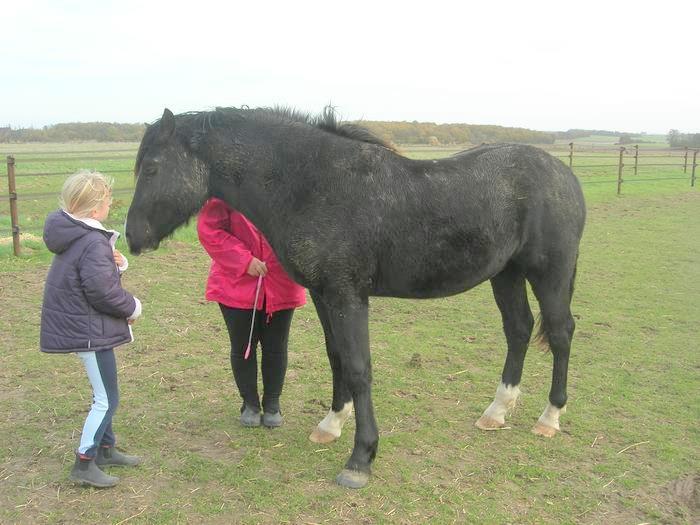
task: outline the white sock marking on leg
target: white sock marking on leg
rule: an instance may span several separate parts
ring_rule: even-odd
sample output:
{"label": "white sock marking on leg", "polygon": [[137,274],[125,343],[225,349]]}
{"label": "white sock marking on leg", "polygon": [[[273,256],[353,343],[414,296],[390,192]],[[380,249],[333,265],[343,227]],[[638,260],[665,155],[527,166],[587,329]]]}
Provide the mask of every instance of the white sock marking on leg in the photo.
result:
{"label": "white sock marking on leg", "polygon": [[517,399],[520,393],[519,385],[509,385],[507,386],[502,382],[497,389],[494,400],[484,412],[483,415],[489,417],[502,424],[505,422],[505,417],[506,413],[514,408]]}
{"label": "white sock marking on leg", "polygon": [[566,408],[565,406],[560,409],[556,407],[549,402],[541,416],[539,417],[538,422],[546,426],[554,428],[557,430],[560,430],[559,421],[560,414],[565,412]]}
{"label": "white sock marking on leg", "polygon": [[337,413],[331,409],[322,421],[318,425],[319,429],[332,435],[338,438],[341,434],[343,425],[351,414],[353,406],[353,402],[351,401],[344,405],[344,407]]}

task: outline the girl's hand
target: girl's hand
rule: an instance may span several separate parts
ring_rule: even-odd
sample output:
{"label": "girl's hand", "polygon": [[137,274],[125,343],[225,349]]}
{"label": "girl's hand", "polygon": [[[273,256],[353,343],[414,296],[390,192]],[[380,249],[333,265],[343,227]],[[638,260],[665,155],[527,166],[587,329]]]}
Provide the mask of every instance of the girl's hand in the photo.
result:
{"label": "girl's hand", "polygon": [[125,261],[124,257],[119,250],[115,249],[113,251],[115,263],[119,267],[123,266],[123,265]]}
{"label": "girl's hand", "polygon": [[267,268],[265,263],[254,257],[253,257],[246,272],[251,276],[256,277],[261,276],[265,276],[267,272]]}

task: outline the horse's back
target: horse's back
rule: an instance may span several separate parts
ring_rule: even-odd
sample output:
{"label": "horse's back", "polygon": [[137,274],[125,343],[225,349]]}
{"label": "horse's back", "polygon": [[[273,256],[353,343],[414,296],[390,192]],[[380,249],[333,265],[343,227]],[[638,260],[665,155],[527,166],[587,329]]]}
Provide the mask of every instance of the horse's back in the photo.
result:
{"label": "horse's back", "polygon": [[530,146],[504,144],[479,146],[442,160],[411,162],[407,171],[413,170],[414,178],[406,178],[404,193],[417,193],[405,201],[400,224],[382,217],[384,229],[375,248],[378,263],[374,284],[374,294],[407,297],[436,297],[454,294],[471,288],[498,273],[511,261],[519,261],[532,268],[559,254],[575,260],[585,215],[583,199],[579,183],[569,168],[542,150]]}
{"label": "horse's back", "polygon": [[460,163],[470,180],[481,177],[487,180],[480,186],[497,194],[496,189],[501,189],[501,194],[492,196],[495,200],[504,199],[514,205],[525,215],[540,215],[542,219],[555,221],[564,220],[571,223],[560,225],[564,228],[582,229],[585,218],[585,205],[580,184],[573,172],[563,162],[541,149],[533,146],[517,144],[494,144],[478,146],[454,155],[453,159]]}
{"label": "horse's back", "polygon": [[472,166],[475,162],[470,157],[478,157],[477,166],[491,166],[493,176],[505,179],[510,192],[509,198],[516,211],[516,220],[519,226],[519,249],[513,256],[513,260],[519,262],[526,271],[548,272],[557,267],[568,268],[575,264],[586,215],[585,202],[579,181],[568,166],[542,149],[526,145],[505,144],[481,146],[456,155]]}
{"label": "horse's back", "polygon": [[543,151],[533,147],[507,144],[480,146],[440,160],[413,160],[372,145],[357,146],[345,141],[338,150],[329,149],[323,172],[308,175],[304,188],[313,183],[314,191],[290,192],[296,214],[288,217],[270,232],[290,274],[308,288],[342,288],[343,292],[363,290],[370,295],[423,298],[447,296],[467,290],[499,273],[510,261],[521,260],[531,265],[536,264],[540,253],[553,253],[562,246],[566,252],[576,252],[584,216],[583,201],[577,180],[566,166]]}

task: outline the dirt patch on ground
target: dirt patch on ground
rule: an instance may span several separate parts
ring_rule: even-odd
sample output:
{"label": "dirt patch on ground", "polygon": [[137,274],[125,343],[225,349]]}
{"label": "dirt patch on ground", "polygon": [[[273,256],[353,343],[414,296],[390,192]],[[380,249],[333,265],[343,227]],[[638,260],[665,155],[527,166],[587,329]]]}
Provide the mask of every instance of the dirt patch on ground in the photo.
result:
{"label": "dirt patch on ground", "polygon": [[684,475],[662,486],[651,486],[638,490],[632,499],[634,504],[630,505],[629,499],[625,502],[614,497],[608,498],[608,504],[600,507],[599,511],[591,516],[587,515],[581,518],[581,523],[664,523],[677,524],[700,523],[700,473]]}
{"label": "dirt patch on ground", "polygon": [[693,522],[697,522],[700,517],[700,472],[682,477],[670,483],[667,488],[667,498],[674,504],[678,506],[681,510],[686,509]]}

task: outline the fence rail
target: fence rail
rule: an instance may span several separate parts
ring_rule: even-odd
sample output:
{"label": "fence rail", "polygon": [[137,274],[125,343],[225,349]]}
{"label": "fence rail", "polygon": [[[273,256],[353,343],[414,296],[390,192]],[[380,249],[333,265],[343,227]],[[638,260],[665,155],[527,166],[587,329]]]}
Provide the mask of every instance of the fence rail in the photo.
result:
{"label": "fence rail", "polygon": [[[632,182],[654,182],[666,180],[690,180],[690,186],[695,187],[698,150],[669,150],[651,149],[640,152],[638,146],[611,148],[598,148],[588,145],[582,147],[583,154],[575,150],[575,143],[568,143],[568,148],[545,148],[554,156],[567,163],[574,172],[584,172],[578,176],[581,184],[617,184],[617,195],[621,193],[623,183]],[[7,159],[8,194],[14,255],[20,255],[20,232],[18,202],[58,197],[56,192],[17,192],[17,179],[41,178],[57,176],[66,176],[72,174],[75,170],[27,172],[16,173],[17,161],[11,154]],[[129,153],[135,156],[136,149],[118,149],[65,152],[65,156],[57,157],[58,151],[30,152],[28,157],[21,157],[21,164],[36,163],[67,162],[80,163],[108,161],[123,161],[131,159],[130,155],[113,155],[117,153]],[[626,168],[633,171],[635,176],[642,170],[675,167],[683,170],[684,176],[671,176],[635,178],[622,178]],[[616,172],[616,178],[599,180],[586,173],[588,169],[606,169]],[[106,167],[99,170],[108,174],[117,174],[132,173],[132,169],[117,168],[113,169]],[[586,164],[585,161],[591,159],[616,159],[615,163],[597,164]],[[134,186],[123,188],[115,188],[112,193],[124,195],[133,193]],[[678,162],[644,162],[645,159],[671,159],[678,159]],[[111,154],[108,156],[94,156],[99,153]],[[38,157],[45,154],[49,157]],[[691,174],[687,175],[689,167]]]}
{"label": "fence rail", "polygon": [[[36,200],[46,198],[56,198],[57,196],[56,192],[45,192],[43,193],[36,193],[17,195],[17,200]],[[112,195],[120,195],[130,194],[134,192],[134,188],[123,188],[119,189],[112,189]],[[72,174],[73,172],[68,173]]]}
{"label": "fence rail", "polygon": [[105,157],[101,156],[93,157],[48,157],[26,158],[22,158],[22,162],[64,162],[68,160],[89,161],[97,160],[101,161],[108,160],[122,160],[129,159],[129,156],[123,155],[125,156],[119,156]]}
{"label": "fence rail", "polygon": [[[62,175],[70,175],[76,172],[74,171],[50,172],[45,172],[27,173],[15,175],[15,177],[40,177]],[[123,169],[119,170],[107,169],[102,169],[101,172],[104,173],[129,173],[134,171],[131,169]]]}

